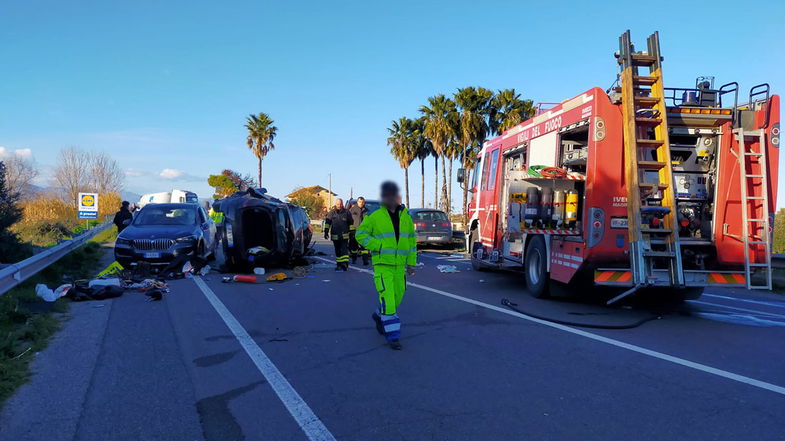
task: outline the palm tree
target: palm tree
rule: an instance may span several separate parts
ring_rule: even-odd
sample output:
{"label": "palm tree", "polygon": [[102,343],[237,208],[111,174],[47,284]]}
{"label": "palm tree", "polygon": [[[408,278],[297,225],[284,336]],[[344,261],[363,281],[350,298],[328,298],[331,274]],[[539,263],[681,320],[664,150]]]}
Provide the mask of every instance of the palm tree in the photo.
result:
{"label": "palm tree", "polygon": [[247,145],[258,159],[258,187],[262,187],[262,163],[263,159],[274,147],[274,139],[277,133],[277,127],[273,126],[274,121],[265,113],[260,113],[257,115],[249,114],[245,126],[248,131],[247,141]]}
{"label": "palm tree", "polygon": [[532,100],[521,100],[520,94],[516,93],[515,89],[500,90],[492,100],[490,106],[489,121],[491,130],[495,135],[499,135],[505,131],[526,120],[534,116],[535,110]]}
{"label": "palm tree", "polygon": [[409,193],[409,189],[408,168],[417,155],[414,133],[415,126],[414,121],[405,117],[401,117],[397,121],[393,121],[391,127],[387,129],[390,135],[387,140],[387,144],[391,147],[391,152],[398,161],[405,174],[405,188],[406,206],[410,208]]}
{"label": "palm tree", "polygon": [[456,115],[453,119],[457,122],[454,123],[456,135],[451,137],[447,145],[444,156],[448,159],[448,170],[447,174],[448,178],[448,186],[447,191],[448,197],[445,204],[445,211],[451,220],[451,213],[452,205],[451,207],[452,187],[452,173],[454,160],[460,157],[461,151],[460,141],[457,136],[458,131],[457,124],[458,119]]}
{"label": "palm tree", "polygon": [[[436,157],[440,157],[442,161],[442,201],[443,205],[449,205],[449,201],[447,193],[446,162],[445,151],[450,138],[453,136],[454,131],[451,119],[455,111],[455,103],[441,94],[432,97],[428,98],[428,105],[424,105],[420,107],[420,111],[425,117],[425,126],[424,135],[431,141],[434,151]],[[438,178],[438,162],[437,164],[437,180]]]}
{"label": "palm tree", "polygon": [[429,140],[424,135],[425,117],[421,117],[414,120],[413,138],[415,143],[416,157],[421,163],[421,207],[425,208],[425,174],[424,165],[425,159],[433,154],[433,148]]}
{"label": "palm tree", "polygon": [[468,177],[475,165],[479,146],[481,147],[488,135],[489,129],[488,117],[491,103],[494,98],[493,91],[480,87],[468,87],[458,90],[454,96],[459,112],[457,136],[459,147],[458,155],[462,160],[463,167],[466,171],[466,182],[463,186],[463,207],[464,223],[467,223],[466,208],[468,196]]}

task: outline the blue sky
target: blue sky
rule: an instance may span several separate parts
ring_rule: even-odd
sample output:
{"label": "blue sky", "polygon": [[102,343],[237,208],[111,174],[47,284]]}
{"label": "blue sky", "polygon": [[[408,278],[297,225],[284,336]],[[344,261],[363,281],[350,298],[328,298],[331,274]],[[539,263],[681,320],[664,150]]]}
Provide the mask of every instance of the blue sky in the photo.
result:
{"label": "blue sky", "polygon": [[[29,149],[42,170],[41,183],[46,183],[58,149],[68,146],[107,151],[127,170],[126,189],[139,193],[186,187],[208,197],[207,175],[227,167],[255,175],[255,161],[245,146],[244,118],[251,112],[268,112],[280,130],[275,149],[265,161],[264,185],[275,195],[284,195],[299,185],[326,185],[331,172],[336,193],[375,194],[379,181],[391,177],[403,183],[403,174],[391,157],[385,142],[390,121],[401,116],[417,116],[417,108],[431,95],[474,84],[493,89],[513,87],[535,101],[560,101],[595,86],[608,87],[617,75],[613,55],[619,34],[630,27],[634,41],[643,43],[650,32],[660,30],[666,85],[690,87],[697,75],[714,75],[718,84],[737,80],[743,89],[767,81],[777,93],[785,89],[784,1],[708,2],[663,1],[657,9],[631,6],[630,2],[510,2],[412,1],[384,2],[142,1],[32,1],[3,3],[0,10],[0,145],[8,150]],[[420,172],[416,162],[410,173],[413,206],[420,205]],[[426,200],[432,200],[433,161],[426,161]]]}

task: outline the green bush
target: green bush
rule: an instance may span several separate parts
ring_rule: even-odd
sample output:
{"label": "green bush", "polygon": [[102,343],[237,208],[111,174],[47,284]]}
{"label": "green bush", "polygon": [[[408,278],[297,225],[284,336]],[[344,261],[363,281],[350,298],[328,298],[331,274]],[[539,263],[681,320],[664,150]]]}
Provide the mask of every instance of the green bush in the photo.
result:
{"label": "green bush", "polygon": [[22,222],[16,225],[16,230],[20,238],[24,241],[40,247],[46,247],[54,245],[63,240],[71,238],[74,234],[71,228],[61,222],[53,221],[36,221],[34,222]]}

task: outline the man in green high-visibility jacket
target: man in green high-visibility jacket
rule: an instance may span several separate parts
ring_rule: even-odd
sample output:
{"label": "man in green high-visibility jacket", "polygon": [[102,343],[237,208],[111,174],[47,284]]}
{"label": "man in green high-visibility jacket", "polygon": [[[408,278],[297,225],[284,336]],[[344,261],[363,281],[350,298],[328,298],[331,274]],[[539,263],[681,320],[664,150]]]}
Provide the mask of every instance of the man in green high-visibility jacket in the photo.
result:
{"label": "man in green high-visibility jacket", "polygon": [[413,275],[417,262],[417,251],[416,236],[412,219],[405,207],[401,205],[398,186],[394,182],[388,181],[381,185],[381,207],[366,217],[356,231],[356,240],[371,253],[374,272],[374,283],[379,295],[380,307],[372,316],[378,332],[384,335],[392,349],[401,350],[400,331],[401,323],[397,312],[406,289],[406,274]]}

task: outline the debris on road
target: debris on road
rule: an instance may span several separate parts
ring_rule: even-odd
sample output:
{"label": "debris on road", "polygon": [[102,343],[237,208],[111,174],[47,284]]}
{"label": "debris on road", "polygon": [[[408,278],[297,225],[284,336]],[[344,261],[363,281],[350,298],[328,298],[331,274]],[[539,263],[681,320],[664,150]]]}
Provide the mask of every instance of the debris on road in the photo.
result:
{"label": "debris on road", "polygon": [[232,279],[232,281],[236,282],[249,283],[257,283],[258,280],[256,276],[244,275],[235,275]]}
{"label": "debris on road", "polygon": [[68,291],[72,288],[72,284],[64,284],[53,290],[49,288],[43,284],[36,284],[36,295],[42,299],[47,302],[53,302],[62,297],[66,295]]}
{"label": "debris on road", "polygon": [[257,247],[248,248],[247,253],[251,255],[257,256],[258,255],[267,254],[271,253],[269,249],[263,246],[255,246]]}
{"label": "debris on road", "polygon": [[257,275],[264,275],[265,273],[265,268],[261,267],[257,267],[253,269],[253,273]]}
{"label": "debris on road", "polygon": [[269,282],[279,282],[284,281],[288,279],[288,277],[285,273],[281,272],[277,272],[279,273],[272,274],[265,279]]}
{"label": "debris on road", "polygon": [[108,286],[116,286],[120,287],[122,285],[120,278],[114,277],[116,278],[102,278],[90,280],[88,283],[88,287],[93,288],[93,287]]}
{"label": "debris on road", "polygon": [[302,278],[306,277],[308,270],[309,272],[309,267],[305,266],[298,266],[294,268],[292,272],[293,272],[294,277],[301,278]]}
{"label": "debris on road", "polygon": [[438,265],[437,268],[440,272],[445,273],[456,273],[460,272],[455,265]]}
{"label": "debris on road", "polygon": [[121,272],[125,269],[118,261],[114,261],[96,276],[100,277],[122,273]]}
{"label": "debris on road", "polygon": [[110,285],[90,287],[86,284],[76,283],[73,288],[68,290],[65,297],[74,301],[103,300],[118,297],[124,294],[124,288],[119,286]]}
{"label": "debris on road", "polygon": [[139,291],[143,292],[154,289],[158,289],[167,292],[169,291],[168,286],[165,282],[153,279],[145,279],[144,281],[127,284],[124,286],[126,289]]}
{"label": "debris on road", "polygon": [[149,299],[147,300],[152,301],[158,301],[162,300],[164,292],[161,290],[156,288],[155,288],[148,290],[145,294]]}

